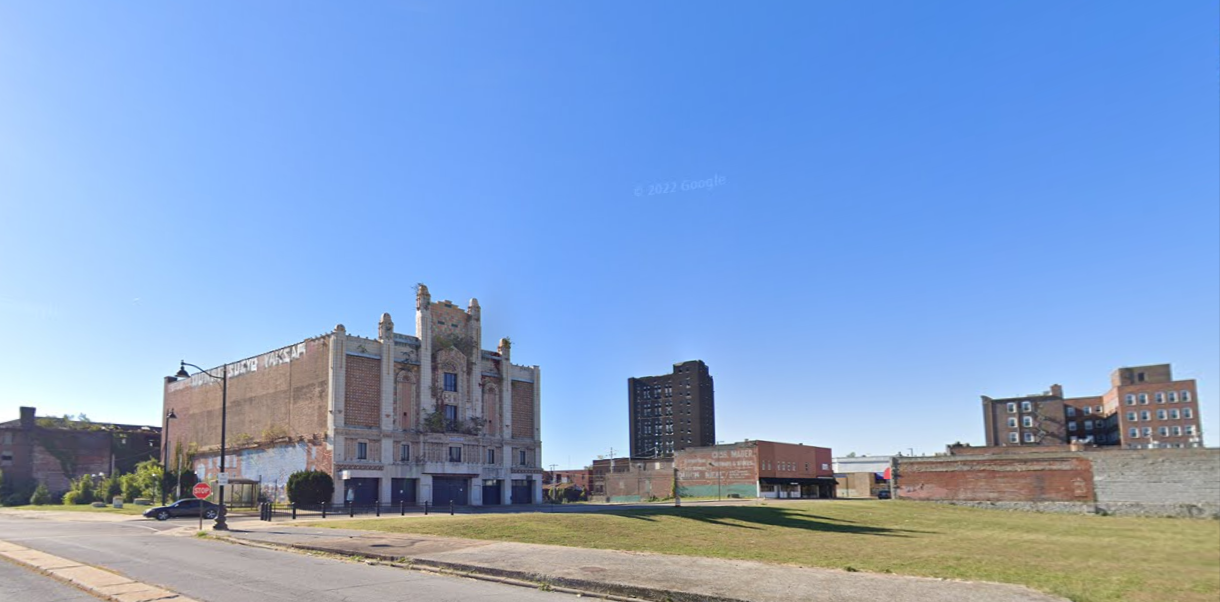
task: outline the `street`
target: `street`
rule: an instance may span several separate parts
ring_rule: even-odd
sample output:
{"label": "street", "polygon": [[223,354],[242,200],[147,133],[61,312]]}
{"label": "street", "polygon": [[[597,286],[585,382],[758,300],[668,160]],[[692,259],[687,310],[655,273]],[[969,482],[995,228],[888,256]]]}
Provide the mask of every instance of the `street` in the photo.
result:
{"label": "street", "polygon": [[[162,523],[142,520],[101,522],[74,520],[70,517],[31,518],[0,514],[0,540],[121,573],[135,580],[160,586],[202,602],[358,602],[476,600],[512,602],[553,602],[574,596],[501,584],[244,546],[190,536],[195,530],[179,530],[191,521],[175,520]],[[19,566],[0,561],[0,600],[52,602],[94,599],[81,591]]]}

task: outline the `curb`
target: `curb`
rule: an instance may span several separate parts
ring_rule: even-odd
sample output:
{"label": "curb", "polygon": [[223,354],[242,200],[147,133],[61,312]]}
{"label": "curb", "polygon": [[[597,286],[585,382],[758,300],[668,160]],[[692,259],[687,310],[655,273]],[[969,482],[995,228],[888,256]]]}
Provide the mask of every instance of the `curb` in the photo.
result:
{"label": "curb", "polygon": [[424,570],[433,573],[464,577],[536,589],[540,589],[623,602],[751,602],[747,600],[702,594],[562,577],[555,577],[543,574],[434,560],[372,553],[354,553],[350,551],[304,544],[270,544],[229,537],[224,539],[242,545],[267,549],[290,549],[333,554],[350,558],[357,556],[376,560],[393,567],[411,570]]}
{"label": "curb", "polygon": [[97,597],[114,602],[198,602],[193,599],[153,585],[133,580],[119,573],[56,556],[0,540],[0,558],[16,565],[27,568],[77,588]]}

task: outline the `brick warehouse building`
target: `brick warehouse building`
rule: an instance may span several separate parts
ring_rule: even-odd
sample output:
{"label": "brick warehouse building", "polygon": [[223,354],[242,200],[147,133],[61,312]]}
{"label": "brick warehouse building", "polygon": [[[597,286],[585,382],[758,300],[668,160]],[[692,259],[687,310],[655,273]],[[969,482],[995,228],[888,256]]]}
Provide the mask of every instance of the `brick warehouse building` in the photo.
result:
{"label": "brick warehouse building", "polygon": [[1198,411],[1196,380],[1173,380],[1170,364],[1118,368],[1111,375],[1111,388],[1102,396],[1065,398],[1060,385],[1052,385],[1050,390],[1041,394],[999,399],[982,396],[986,446],[1054,446],[1079,442],[1107,446],[1121,446],[1130,449],[1200,447],[1202,441],[1201,422]]}
{"label": "brick warehouse building", "polygon": [[675,451],[690,447],[715,445],[714,393],[713,380],[705,363],[701,359],[674,364],[672,373],[667,375],[628,378],[629,408],[630,454],[632,458],[672,457]]}
{"label": "brick warehouse building", "polygon": [[[433,303],[426,285],[417,290],[415,336],[396,333],[389,314],[382,315],[377,340],[350,335],[341,324],[333,332],[223,366],[228,375],[226,466],[231,482],[259,482],[266,493],[283,500],[282,486],[291,472],[313,468],[329,472],[337,480],[334,502],[381,503],[487,505],[541,502],[540,367],[511,364],[509,339],[501,339],[496,352],[482,349],[480,307],[474,298],[465,310],[448,301]],[[166,379],[163,409],[177,414],[166,444],[192,459],[202,478],[213,478],[218,470],[221,383],[199,373],[186,380]]]}

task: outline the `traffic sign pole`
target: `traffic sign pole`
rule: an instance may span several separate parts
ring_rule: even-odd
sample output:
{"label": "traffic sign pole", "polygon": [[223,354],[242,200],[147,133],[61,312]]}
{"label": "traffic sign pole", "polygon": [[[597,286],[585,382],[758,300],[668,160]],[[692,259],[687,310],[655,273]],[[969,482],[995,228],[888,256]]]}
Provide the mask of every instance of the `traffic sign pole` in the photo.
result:
{"label": "traffic sign pole", "polygon": [[212,495],[212,490],[209,484],[205,482],[202,482],[195,485],[192,490],[192,494],[200,501],[199,510],[199,529],[202,530],[204,509],[204,500]]}

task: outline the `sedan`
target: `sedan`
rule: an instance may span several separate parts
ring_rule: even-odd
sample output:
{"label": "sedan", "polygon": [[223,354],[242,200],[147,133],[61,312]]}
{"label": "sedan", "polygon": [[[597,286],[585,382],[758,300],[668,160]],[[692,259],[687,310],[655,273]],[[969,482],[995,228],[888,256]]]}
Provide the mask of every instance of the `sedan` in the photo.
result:
{"label": "sedan", "polygon": [[218,515],[219,506],[211,502],[192,498],[180,500],[170,505],[152,508],[144,512],[142,516],[163,521],[173,517],[199,517],[202,508],[202,516],[206,519],[214,519]]}

